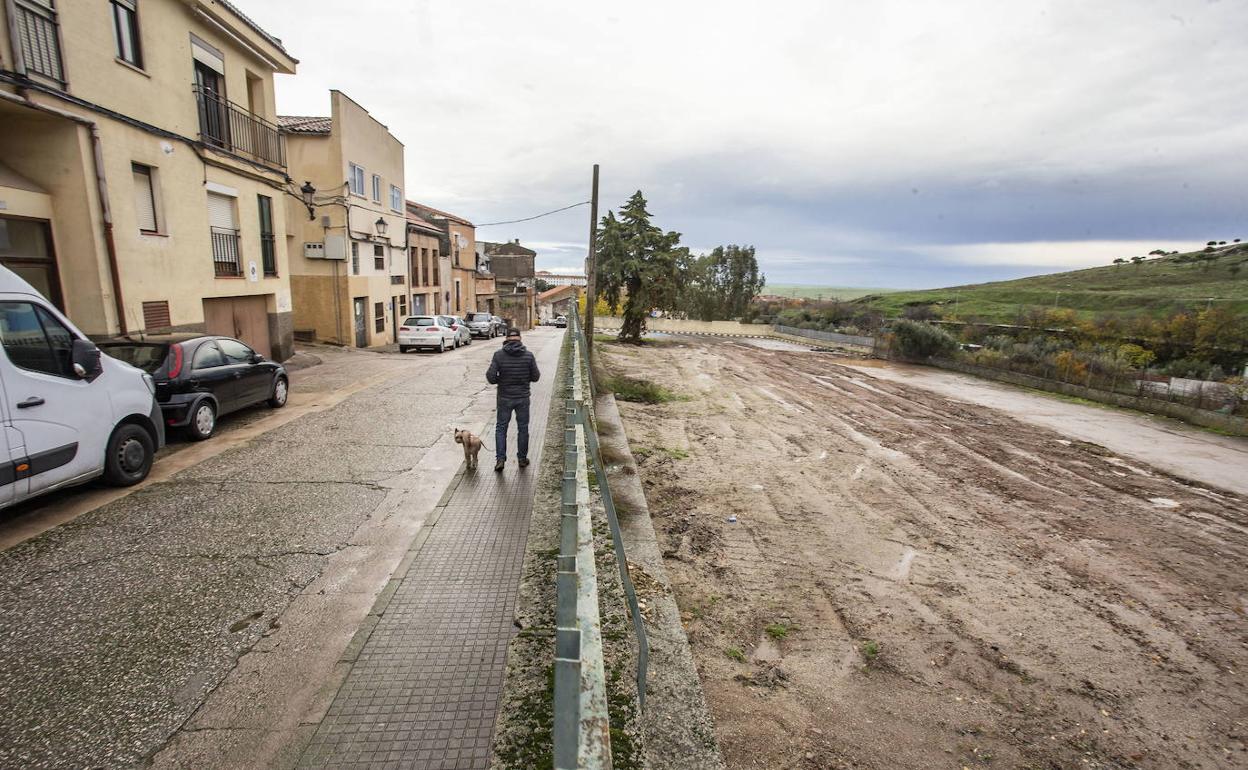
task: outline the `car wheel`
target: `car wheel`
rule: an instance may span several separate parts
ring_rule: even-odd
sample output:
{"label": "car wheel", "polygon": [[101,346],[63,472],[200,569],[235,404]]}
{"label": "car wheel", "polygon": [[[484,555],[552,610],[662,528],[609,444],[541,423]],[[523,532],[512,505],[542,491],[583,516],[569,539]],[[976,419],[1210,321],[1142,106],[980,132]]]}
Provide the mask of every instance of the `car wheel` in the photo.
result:
{"label": "car wheel", "polygon": [[197,405],[192,413],[191,418],[186,428],[187,435],[191,440],[200,441],[210,438],[215,430],[217,411],[213,403],[209,399],[204,399]]}
{"label": "car wheel", "polygon": [[154,457],[154,443],[148,432],[137,424],[127,424],[118,427],[108,441],[105,458],[104,477],[108,483],[117,486],[131,486],[146,478],[151,468]]}
{"label": "car wheel", "polygon": [[440,354],[446,352],[446,343],[444,338],[439,341],[439,345],[436,351]]}
{"label": "car wheel", "polygon": [[399,351],[402,355],[403,354],[407,353],[410,348],[409,347],[409,346],[400,345],[399,347]]}
{"label": "car wheel", "polygon": [[274,383],[273,394],[268,401],[269,406],[276,409],[284,407],[287,403],[289,386],[287,378],[283,376],[279,376]]}

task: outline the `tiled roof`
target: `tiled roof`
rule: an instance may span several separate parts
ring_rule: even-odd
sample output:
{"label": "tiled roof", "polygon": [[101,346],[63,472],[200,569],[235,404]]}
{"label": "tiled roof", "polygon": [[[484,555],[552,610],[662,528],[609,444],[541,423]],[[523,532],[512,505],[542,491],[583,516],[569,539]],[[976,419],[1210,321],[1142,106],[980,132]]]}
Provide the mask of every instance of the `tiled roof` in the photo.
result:
{"label": "tiled roof", "polygon": [[408,223],[420,229],[423,229],[433,233],[442,234],[443,230],[430,222],[413,213],[409,210],[406,214],[406,219]]}
{"label": "tiled roof", "polygon": [[278,125],[287,132],[294,133],[317,134],[330,134],[332,126],[332,118],[316,116],[285,116],[279,115],[277,119]]}
{"label": "tiled roof", "polygon": [[408,200],[406,202],[408,210],[412,211],[414,207],[424,212],[426,217],[435,219],[442,218],[470,227],[476,227],[470,221],[457,215],[451,214],[417,202]]}
{"label": "tiled roof", "polygon": [[570,285],[565,285],[553,288],[541,293],[537,297],[538,301],[547,301],[556,298],[560,293],[571,292],[579,294],[578,287]]}
{"label": "tiled roof", "polygon": [[501,243],[482,242],[485,254],[492,256],[536,256],[536,252],[532,250],[513,242]]}

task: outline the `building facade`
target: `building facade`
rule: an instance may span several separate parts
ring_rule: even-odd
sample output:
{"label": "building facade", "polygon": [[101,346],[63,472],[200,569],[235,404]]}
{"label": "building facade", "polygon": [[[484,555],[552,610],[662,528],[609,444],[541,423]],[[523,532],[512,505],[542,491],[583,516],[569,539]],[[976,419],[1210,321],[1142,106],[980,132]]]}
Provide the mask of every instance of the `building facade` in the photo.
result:
{"label": "building facade", "polygon": [[530,329],[537,321],[535,278],[535,268],[536,252],[521,245],[518,239],[504,243],[482,242],[482,255],[488,262],[496,287],[500,315],[511,325],[521,329]]}
{"label": "building facade", "polygon": [[587,276],[583,275],[553,273],[548,271],[536,271],[535,278],[544,282],[552,287],[563,286],[578,286],[584,288],[588,286]]}
{"label": "building facade", "polygon": [[397,341],[397,330],[412,308],[404,191],[404,146],[362,107],[340,91],[331,91],[330,117],[282,116],[278,119],[286,134],[291,174],[300,184],[303,197],[286,199],[295,329],[301,337],[366,349]]}
{"label": "building facade", "polygon": [[496,298],[493,285],[493,278],[480,263],[474,225],[465,218],[412,201],[407,201],[407,213],[413,217],[431,225],[439,231],[439,249],[445,260],[441,292],[442,309],[435,311],[460,316],[470,312],[495,312]]}
{"label": "building facade", "polygon": [[0,262],[36,286],[92,337],[183,330],[238,336],[262,354],[283,360],[293,352],[292,310],[283,198],[290,192],[285,141],[276,124],[273,73],[294,74],[297,63],[277,40],[226,2],[5,0],[0,3],[6,34],[0,36]]}
{"label": "building facade", "polygon": [[443,285],[443,272],[450,274],[450,257],[443,261],[441,249],[442,231],[430,222],[421,218],[409,210],[406,214],[408,239],[409,267],[412,290],[411,314],[438,314],[446,312]]}
{"label": "building facade", "polygon": [[575,311],[577,301],[583,292],[581,286],[565,285],[552,288],[538,294],[536,300],[539,323],[545,324],[560,315],[567,316]]}

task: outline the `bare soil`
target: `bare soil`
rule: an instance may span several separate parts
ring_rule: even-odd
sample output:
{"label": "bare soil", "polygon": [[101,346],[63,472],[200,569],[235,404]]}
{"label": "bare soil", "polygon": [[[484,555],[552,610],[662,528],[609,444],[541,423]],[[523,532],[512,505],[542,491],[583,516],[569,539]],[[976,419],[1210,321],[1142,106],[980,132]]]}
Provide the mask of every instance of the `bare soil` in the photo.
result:
{"label": "bare soil", "polygon": [[639,348],[604,343],[597,348],[611,372],[653,380],[689,399],[655,405],[619,403],[726,760],[731,768],[1227,768],[1248,766],[1248,499],[1229,492],[1185,481],[1100,447],[925,391],[865,377],[825,353],[778,351],[735,342],[690,341]]}

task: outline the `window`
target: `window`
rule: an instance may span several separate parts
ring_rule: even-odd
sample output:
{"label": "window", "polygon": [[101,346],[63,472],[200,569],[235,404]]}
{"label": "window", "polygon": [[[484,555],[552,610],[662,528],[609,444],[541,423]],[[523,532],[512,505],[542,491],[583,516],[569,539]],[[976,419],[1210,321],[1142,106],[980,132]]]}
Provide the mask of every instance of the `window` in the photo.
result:
{"label": "window", "polygon": [[398,315],[406,315],[407,311],[407,295],[400,295],[398,298]]}
{"label": "window", "polygon": [[263,268],[263,274],[267,277],[277,276],[277,270],[275,254],[275,236],[273,230],[273,221],[272,200],[269,196],[258,195],[258,204],[260,231],[260,239]]}
{"label": "window", "polygon": [[403,199],[401,189],[392,185],[390,188],[390,206],[394,211],[401,212],[403,211]]}
{"label": "window", "polygon": [[64,87],[66,83],[62,59],[58,14],[52,0],[29,0],[21,3],[11,3],[7,6],[16,16],[10,21],[16,28],[16,35],[21,45],[26,74],[41,76]]}
{"label": "window", "polygon": [[230,339],[218,339],[216,342],[225,358],[227,364],[250,364],[254,352],[250,348],[240,342]]}
{"label": "window", "polygon": [[352,266],[351,270],[353,275],[360,275],[359,250],[359,243],[354,241],[351,244],[351,262]]}
{"label": "window", "polygon": [[136,67],[143,67],[136,6],[137,0],[110,0],[118,58]]}
{"label": "window", "polygon": [[349,170],[350,174],[349,181],[350,192],[356,195],[363,197],[365,193],[364,190],[364,178],[365,172],[363,168],[353,163],[349,163]]}
{"label": "window", "polygon": [[385,328],[385,317],[384,302],[376,302],[374,305],[374,313],[375,331],[379,333],[384,332]]}
{"label": "window", "polygon": [[384,251],[384,246],[380,244],[374,244],[374,267],[378,270],[386,270]]}
{"label": "window", "polygon": [[393,285],[404,285],[404,275],[391,275],[390,278],[390,283]]}
{"label": "window", "polygon": [[455,302],[454,306],[457,311],[461,309],[461,283],[459,279],[456,279],[454,289],[455,287]]}
{"label": "window", "polygon": [[11,362],[18,367],[32,371],[64,377],[72,377],[72,344],[75,336],[63,324],[44,309],[27,302],[0,302],[0,340]]}
{"label": "window", "polygon": [[153,168],[132,162],[132,168],[134,188],[136,217],[140,232],[154,234],[159,232]]}
{"label": "window", "polygon": [[382,198],[382,178],[378,175],[374,174],[372,177],[372,199],[376,202],[381,202]]}
{"label": "window", "polygon": [[146,301],[142,303],[142,309],[144,321],[144,331],[151,332],[155,330],[167,329],[171,327],[171,318],[169,304],[167,300],[159,301]]}
{"label": "window", "polygon": [[219,367],[226,365],[226,360],[215,342],[209,341],[200,345],[193,356],[192,369],[196,370]]}

